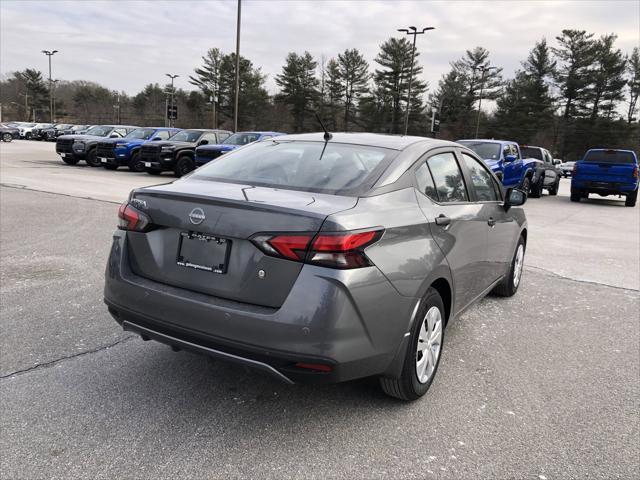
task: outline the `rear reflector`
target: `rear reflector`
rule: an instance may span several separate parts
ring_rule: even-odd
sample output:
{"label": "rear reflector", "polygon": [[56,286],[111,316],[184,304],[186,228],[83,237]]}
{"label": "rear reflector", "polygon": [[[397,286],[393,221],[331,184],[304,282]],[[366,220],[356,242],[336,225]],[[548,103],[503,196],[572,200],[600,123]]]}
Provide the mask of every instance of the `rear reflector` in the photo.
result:
{"label": "rear reflector", "polygon": [[251,238],[252,242],[265,253],[271,256],[280,257],[301,262],[325,266],[331,268],[346,269],[370,266],[371,262],[365,254],[364,249],[381,239],[384,229],[376,229],[367,231],[330,233],[312,234],[259,234]]}
{"label": "rear reflector", "polygon": [[300,363],[296,363],[294,366],[297,368],[320,372],[330,372],[332,371],[332,367],[330,365],[320,364]]}

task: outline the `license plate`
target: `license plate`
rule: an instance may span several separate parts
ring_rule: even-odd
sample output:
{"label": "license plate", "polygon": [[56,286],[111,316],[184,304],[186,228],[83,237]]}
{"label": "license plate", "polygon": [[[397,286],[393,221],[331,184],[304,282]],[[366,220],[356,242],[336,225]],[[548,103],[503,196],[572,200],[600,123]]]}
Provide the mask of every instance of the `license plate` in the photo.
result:
{"label": "license plate", "polygon": [[151,166],[151,162],[144,162],[144,166],[150,168]]}
{"label": "license plate", "polygon": [[229,240],[205,234],[194,232],[181,232],[177,258],[177,265],[188,268],[219,274],[225,274],[226,270],[231,243]]}
{"label": "license plate", "polygon": [[100,157],[100,162],[103,163],[107,163],[107,158],[103,157]]}
{"label": "license plate", "polygon": [[66,155],[65,153],[60,153],[60,156],[64,158]]}

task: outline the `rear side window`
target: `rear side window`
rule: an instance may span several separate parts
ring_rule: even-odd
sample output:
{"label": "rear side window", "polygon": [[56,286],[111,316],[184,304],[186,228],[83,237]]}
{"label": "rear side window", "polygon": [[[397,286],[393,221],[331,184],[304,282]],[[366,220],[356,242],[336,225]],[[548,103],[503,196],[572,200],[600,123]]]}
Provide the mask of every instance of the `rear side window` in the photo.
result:
{"label": "rear side window", "polygon": [[275,140],[268,142],[256,142],[243,148],[230,152],[198,169],[190,178],[202,180],[212,180],[249,185],[264,186],[342,195],[360,195],[367,192],[399,152],[379,147],[335,143],[290,141],[279,142]]}
{"label": "rear side window", "polygon": [[419,191],[420,191],[427,196],[436,201],[438,201],[438,198],[433,179],[425,161],[416,171],[415,174],[418,187]]}
{"label": "rear side window", "polygon": [[171,134],[169,131],[163,130],[165,131],[158,131],[154,137],[154,138],[158,137],[163,140],[165,140],[169,138]]}
{"label": "rear side window", "polygon": [[429,158],[427,162],[433,178],[439,202],[467,202],[468,198],[461,171],[452,152],[437,154]]}
{"label": "rear side window", "polygon": [[600,151],[588,151],[583,160],[583,161],[588,162],[600,163],[623,164],[635,164],[635,159],[633,153],[629,152],[614,150],[604,150]]}
{"label": "rear side window", "polygon": [[477,201],[483,202],[490,201],[498,201],[499,197],[494,184],[491,174],[487,171],[485,167],[481,165],[479,161],[469,155],[463,153],[462,156],[469,172],[474,190],[476,195]]}

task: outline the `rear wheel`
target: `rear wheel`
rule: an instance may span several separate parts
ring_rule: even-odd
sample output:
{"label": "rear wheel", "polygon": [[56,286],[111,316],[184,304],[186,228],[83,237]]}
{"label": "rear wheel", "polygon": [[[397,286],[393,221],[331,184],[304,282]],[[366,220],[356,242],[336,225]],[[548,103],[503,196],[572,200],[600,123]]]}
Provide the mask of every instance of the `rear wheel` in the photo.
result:
{"label": "rear wheel", "polygon": [[137,172],[144,172],[145,170],[144,164],[140,159],[140,155],[138,151],[132,153],[131,158],[128,164],[128,167],[130,171]]}
{"label": "rear wheel", "polygon": [[630,207],[634,207],[636,204],[638,193],[638,189],[630,194],[627,195],[625,201],[625,206]]}
{"label": "rear wheel", "polygon": [[544,176],[540,175],[537,181],[533,184],[532,183],[530,194],[529,196],[532,198],[540,198],[542,195],[544,180]]}
{"label": "rear wheel", "polygon": [[521,236],[519,240],[512,260],[510,269],[507,276],[494,288],[493,293],[499,296],[508,297],[513,296],[517,291],[521,282],[524,264],[525,244],[524,238]]}
{"label": "rear wheel", "polygon": [[524,177],[526,178],[522,181],[521,188],[527,195],[530,195],[531,185],[531,181],[530,177]]}
{"label": "rear wheel", "polygon": [[174,169],[175,174],[180,177],[190,172],[195,169],[195,165],[194,160],[187,156],[183,156],[177,159],[176,165]]}
{"label": "rear wheel", "polygon": [[414,400],[419,398],[427,392],[437,372],[444,340],[445,312],[443,301],[438,292],[433,288],[429,288],[414,323],[411,334],[411,341],[408,346],[400,378],[380,378],[381,388],[386,394],[403,400]]}
{"label": "rear wheel", "polygon": [[2,136],[2,140],[5,142],[11,142],[13,139],[12,135],[9,133],[4,133]]}
{"label": "rear wheel", "polygon": [[556,196],[558,192],[559,188],[560,179],[558,176],[558,178],[553,185],[548,191],[550,196]]}
{"label": "rear wheel", "polygon": [[86,160],[85,160],[88,165],[92,167],[98,167],[102,166],[102,165],[96,154],[96,150],[95,148],[88,151],[86,156]]}
{"label": "rear wheel", "polygon": [[582,197],[582,193],[580,190],[572,189],[571,188],[570,199],[573,202],[580,202],[580,201]]}
{"label": "rear wheel", "polygon": [[26,132],[28,133],[25,133],[25,138],[26,140],[30,140],[32,138],[32,134],[30,132]]}

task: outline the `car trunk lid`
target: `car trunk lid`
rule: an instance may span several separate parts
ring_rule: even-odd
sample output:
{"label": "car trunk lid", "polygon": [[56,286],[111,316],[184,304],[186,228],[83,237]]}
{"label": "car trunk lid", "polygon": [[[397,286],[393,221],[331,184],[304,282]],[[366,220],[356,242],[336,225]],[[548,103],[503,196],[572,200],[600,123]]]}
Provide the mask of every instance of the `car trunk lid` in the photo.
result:
{"label": "car trunk lid", "polygon": [[[166,284],[219,297],[262,306],[279,307],[286,298],[302,267],[302,263],[266,255],[249,240],[254,234],[265,232],[317,232],[328,215],[352,208],[357,202],[357,198],[209,181],[189,179],[135,191],[132,196],[132,205],[150,216],[154,229],[146,233],[128,232],[129,257],[132,270],[138,275]],[[203,268],[214,267],[211,271]]]}

